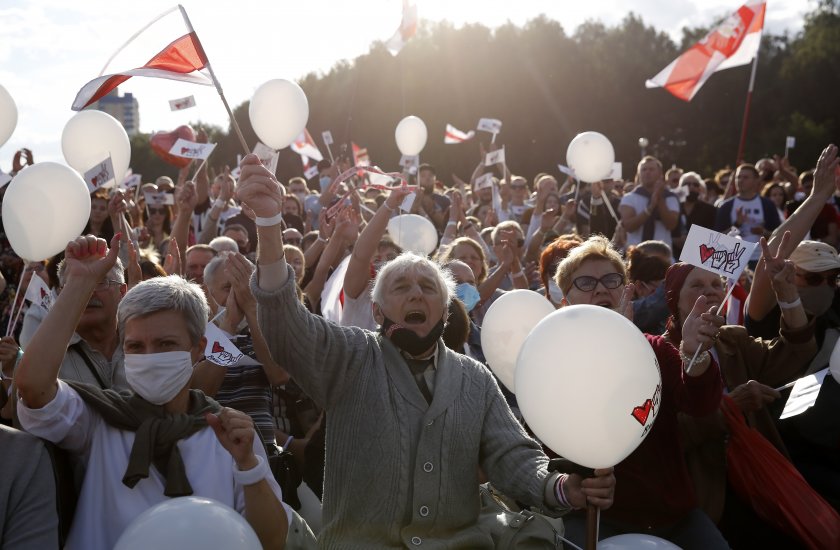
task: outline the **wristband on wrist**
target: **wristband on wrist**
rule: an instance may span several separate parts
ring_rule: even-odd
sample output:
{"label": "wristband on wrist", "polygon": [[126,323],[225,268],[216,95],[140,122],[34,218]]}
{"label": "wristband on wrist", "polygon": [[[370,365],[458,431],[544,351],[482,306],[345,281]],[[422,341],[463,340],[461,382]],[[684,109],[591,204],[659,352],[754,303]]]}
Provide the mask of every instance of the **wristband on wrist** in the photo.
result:
{"label": "wristband on wrist", "polygon": [[[702,366],[707,364],[711,359],[711,353],[707,350],[698,354],[693,366],[697,366],[698,365]],[[683,344],[681,341],[679,348],[679,352],[681,359],[683,363],[686,367],[690,364],[693,357],[693,353],[690,355],[685,353],[683,348]]]}
{"label": "wristband on wrist", "polygon": [[227,202],[222,200],[218,198],[214,200],[212,207],[215,208],[224,208],[225,205],[226,207]]}
{"label": "wristband on wrist", "polygon": [[269,227],[277,225],[281,223],[283,219],[281,212],[272,217],[256,217],[254,221],[257,226],[264,227]]}
{"label": "wristband on wrist", "polygon": [[801,298],[797,297],[793,302],[786,302],[777,299],[777,302],[780,308],[784,310],[794,309],[802,304]]}
{"label": "wristband on wrist", "polygon": [[282,446],[284,450],[289,450],[289,447],[295,438],[293,438],[295,437],[290,435]]}
{"label": "wristband on wrist", "polygon": [[446,225],[448,227],[452,226],[456,226],[457,224],[457,222],[455,221],[448,221]]}
{"label": "wristband on wrist", "polygon": [[257,465],[250,469],[245,471],[239,470],[235,463],[233,469],[233,477],[235,482],[241,485],[246,486],[255,484],[267,477],[270,473],[269,469],[265,460],[260,456],[256,454]]}
{"label": "wristband on wrist", "polygon": [[328,243],[329,238],[323,238],[319,235],[316,240],[317,242]]}

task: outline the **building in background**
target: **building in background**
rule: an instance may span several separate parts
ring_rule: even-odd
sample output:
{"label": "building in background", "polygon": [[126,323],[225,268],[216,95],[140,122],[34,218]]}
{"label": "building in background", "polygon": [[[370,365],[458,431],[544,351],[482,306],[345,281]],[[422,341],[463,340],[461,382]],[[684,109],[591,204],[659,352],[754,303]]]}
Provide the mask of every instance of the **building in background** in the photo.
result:
{"label": "building in background", "polygon": [[118,92],[118,88],[116,88],[90,106],[93,108],[105,112],[117,119],[123,126],[129,136],[136,135],[139,131],[139,105],[137,100],[132,93],[126,93],[121,96]]}

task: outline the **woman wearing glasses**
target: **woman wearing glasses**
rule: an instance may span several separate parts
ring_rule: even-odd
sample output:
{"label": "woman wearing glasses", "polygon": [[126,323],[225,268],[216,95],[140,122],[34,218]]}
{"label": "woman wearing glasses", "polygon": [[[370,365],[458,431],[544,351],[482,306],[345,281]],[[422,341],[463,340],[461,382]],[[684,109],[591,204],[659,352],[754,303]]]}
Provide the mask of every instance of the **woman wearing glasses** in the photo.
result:
{"label": "woman wearing glasses", "polygon": [[172,215],[170,206],[166,205],[152,205],[147,203],[143,213],[143,224],[148,232],[148,242],[144,243],[141,239],[141,246],[153,247],[158,252],[160,259],[166,256],[171,231]]}
{"label": "woman wearing glasses", "polygon": [[[678,412],[701,416],[713,413],[720,404],[722,385],[717,363],[708,351],[717,337],[723,318],[712,314],[706,296],[699,296],[684,319],[681,341],[674,345],[663,337],[644,334],[656,354],[662,377],[661,408],[652,429],[640,446],[615,468],[618,487],[613,508],[602,513],[600,532],[603,538],[623,533],[647,533],[667,539],[686,549],[713,549],[729,547],[714,524],[697,506],[678,435]],[[559,265],[554,279],[564,294],[563,306],[589,304],[617,310],[623,314],[632,311],[633,287],[627,284],[626,268],[621,257],[604,237],[593,236],[572,251]],[[574,542],[582,542],[585,522],[582,513],[573,513],[566,522],[567,537]],[[689,374],[684,371],[696,350],[699,354]],[[604,334],[604,345],[610,345],[610,334]],[[592,349],[593,358],[597,357],[598,349]]]}

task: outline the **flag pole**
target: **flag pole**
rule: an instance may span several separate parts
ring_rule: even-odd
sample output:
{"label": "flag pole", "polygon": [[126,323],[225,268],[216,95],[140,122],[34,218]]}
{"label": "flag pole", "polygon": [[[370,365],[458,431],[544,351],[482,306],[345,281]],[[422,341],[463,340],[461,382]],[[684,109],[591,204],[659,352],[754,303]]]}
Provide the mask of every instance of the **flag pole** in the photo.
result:
{"label": "flag pole", "polygon": [[758,63],[759,51],[757,50],[753,61],[747,94],[743,120],[736,163],[736,167],[743,161],[746,138],[750,109]]}
{"label": "flag pole", "polygon": [[218,79],[217,79],[201,42],[197,35],[183,6],[179,4],[178,7],[180,9],[182,16],[189,31],[195,38],[197,45],[207,62],[207,68],[216,89],[230,118],[231,124],[235,131],[242,147],[244,151],[245,155],[250,154],[249,148],[240,128],[226,99]]}

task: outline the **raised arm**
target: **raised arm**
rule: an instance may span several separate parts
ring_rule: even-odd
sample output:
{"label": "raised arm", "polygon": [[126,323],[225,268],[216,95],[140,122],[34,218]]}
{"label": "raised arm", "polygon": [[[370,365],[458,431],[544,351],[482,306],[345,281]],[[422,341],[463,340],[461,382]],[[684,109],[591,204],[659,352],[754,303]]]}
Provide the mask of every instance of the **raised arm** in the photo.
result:
{"label": "raised arm", "polygon": [[[830,144],[823,151],[819,158],[814,176],[814,184],[810,194],[799,208],[774,231],[769,241],[769,250],[773,255],[778,251],[780,258],[786,259],[806,236],[825,204],[833,194],[835,189],[836,173],[838,166],[838,147]],[[757,265],[747,304],[747,313],[751,319],[762,320],[776,306],[776,299],[772,289],[770,279],[765,272],[764,262],[760,260]],[[790,233],[788,238],[782,246],[784,233]]]}
{"label": "raised arm", "polygon": [[[193,213],[195,208],[198,203],[198,198],[195,184],[191,181],[187,181],[176,190],[176,197],[177,213],[173,223],[171,235],[177,244],[177,250],[181,265],[186,265],[186,258],[185,256],[187,244],[189,240],[189,230],[192,220]],[[169,249],[169,253],[176,252]]]}
{"label": "raised arm", "polygon": [[370,266],[379,244],[381,238],[385,232],[392,213],[396,212],[403,200],[411,192],[406,188],[400,187],[392,190],[389,196],[359,236],[350,259],[344,281],[344,294],[355,299],[367,288],[370,277]]}
{"label": "raised arm", "polygon": [[41,408],[54,399],[58,388],[57,382],[59,370],[69,342],[84,311],[95,289],[115,263],[118,255],[120,235],[113,236],[110,252],[106,242],[90,235],[79,237],[68,244],[65,250],[65,272],[66,282],[53,306],[33,336],[16,370],[15,381],[19,394],[29,408]]}

